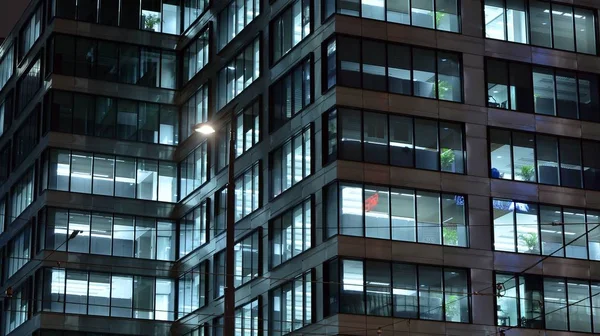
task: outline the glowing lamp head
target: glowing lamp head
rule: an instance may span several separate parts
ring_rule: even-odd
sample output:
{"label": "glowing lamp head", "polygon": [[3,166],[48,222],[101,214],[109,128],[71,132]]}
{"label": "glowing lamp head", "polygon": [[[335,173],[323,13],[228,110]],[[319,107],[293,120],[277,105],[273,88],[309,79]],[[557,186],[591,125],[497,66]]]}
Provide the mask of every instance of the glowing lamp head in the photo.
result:
{"label": "glowing lamp head", "polygon": [[216,131],[213,126],[203,123],[204,124],[199,124],[193,129],[197,132],[205,135],[209,135],[215,133]]}

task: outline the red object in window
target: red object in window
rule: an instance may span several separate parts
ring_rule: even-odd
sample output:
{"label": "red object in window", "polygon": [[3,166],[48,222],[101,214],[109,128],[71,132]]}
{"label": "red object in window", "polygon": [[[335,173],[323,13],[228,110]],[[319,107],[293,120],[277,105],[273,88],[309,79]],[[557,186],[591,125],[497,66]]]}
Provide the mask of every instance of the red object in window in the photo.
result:
{"label": "red object in window", "polygon": [[365,211],[368,212],[374,209],[374,207],[378,204],[379,198],[379,197],[378,193],[373,194],[373,195],[366,199],[365,204]]}

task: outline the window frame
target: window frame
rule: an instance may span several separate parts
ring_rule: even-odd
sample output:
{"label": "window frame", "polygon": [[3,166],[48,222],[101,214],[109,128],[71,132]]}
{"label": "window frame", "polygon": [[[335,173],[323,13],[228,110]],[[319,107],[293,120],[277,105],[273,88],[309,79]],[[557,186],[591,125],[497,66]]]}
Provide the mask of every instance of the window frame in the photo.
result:
{"label": "window frame", "polygon": [[[598,37],[599,32],[598,9],[584,6],[578,4],[574,6],[572,3],[560,2],[555,2],[548,0],[535,0],[543,4],[547,4],[550,8],[550,39],[551,47],[536,45],[531,43],[531,21],[530,0],[522,0],[524,1],[526,21],[526,31],[528,39],[527,43],[523,43],[511,41],[508,40],[507,17],[507,0],[499,0],[503,2],[503,25],[504,39],[498,39],[486,36],[486,24],[484,19],[482,22],[482,26],[483,38],[493,40],[516,44],[519,45],[528,45],[532,47],[556,50],[581,54],[586,55],[599,55],[600,49],[600,45]],[[573,19],[573,37],[574,49],[573,51],[555,48],[554,33],[554,26],[552,9],[552,5],[571,7],[573,14],[577,8],[594,12],[594,24],[595,30],[594,34],[596,47],[595,53],[591,54],[578,51],[577,44],[577,28],[576,21]],[[482,17],[485,18],[485,0],[483,0],[481,9]]]}
{"label": "window frame", "polygon": [[[300,184],[312,176],[315,172],[314,153],[315,140],[314,123],[310,122],[299,131],[295,133],[289,138],[288,138],[279,146],[269,152],[269,183],[270,187],[269,194],[270,200],[273,200]],[[277,168],[274,162],[276,155],[280,154],[284,159],[283,150],[288,143],[290,145],[291,165],[291,178],[289,187],[285,190],[283,180],[285,177],[284,171],[280,171],[281,184],[280,182],[281,191],[275,195],[275,190],[276,186],[274,180],[274,169]],[[303,159],[309,156],[311,157],[309,165],[306,165],[306,160],[302,160],[302,165],[301,169],[302,173],[299,180],[295,182],[295,173],[296,163],[293,145],[296,139],[300,139]],[[306,139],[305,140],[307,134],[309,138],[308,140],[310,152],[307,156]],[[282,158],[280,169],[282,169],[284,160]],[[303,176],[306,172],[307,167],[309,171],[307,175]]]}
{"label": "window frame", "polygon": [[[324,95],[330,90],[338,86],[345,88],[354,88],[360,90],[378,92],[382,92],[395,95],[426,99],[450,103],[465,104],[464,71],[464,66],[463,53],[448,50],[410,44],[393,42],[386,40],[380,40],[367,37],[362,37],[345,34],[335,33],[321,43],[322,55],[321,69],[322,87],[322,94]],[[363,45],[363,41],[368,41],[382,44],[385,49],[385,90],[379,90],[364,87],[364,78]],[[408,48],[410,53],[410,70],[411,94],[398,93],[390,91],[389,86],[389,70],[390,66],[388,50],[390,46],[398,46]],[[419,96],[415,94],[415,81],[414,73],[416,69],[414,63],[415,50],[422,50],[434,53],[435,59],[434,63],[435,71],[434,97]],[[460,91],[460,100],[457,101],[440,98],[440,76],[439,67],[440,53],[443,53],[456,56],[458,61],[459,71]],[[355,40],[360,46],[358,53],[359,62],[359,69],[355,74],[360,77],[360,83],[355,86],[343,85],[338,78],[341,70],[341,66],[339,37],[351,39]],[[327,47],[334,39],[336,47],[335,55],[336,59],[335,75],[336,79],[335,84],[327,89],[327,67],[322,64],[326,64],[327,56]]]}
{"label": "window frame", "polygon": [[[313,0],[293,0],[288,4],[277,12],[269,22],[268,25],[270,33],[269,36],[269,64],[271,68],[278,64],[281,61],[299,47],[309,38],[313,35],[314,31],[315,12]],[[288,10],[293,12],[294,5],[298,2],[300,2],[300,6],[301,12],[300,11],[301,34],[302,36],[304,30],[302,25],[303,7],[305,1],[308,5],[310,18],[309,23],[310,32],[299,40],[297,44],[292,46],[287,52],[281,54],[279,58],[275,60],[275,48],[274,50],[275,43],[274,39],[275,37],[274,33],[276,32],[275,25],[281,21]],[[291,42],[293,39],[294,30],[291,29],[292,36],[290,38]],[[294,26],[293,18],[292,16],[291,26]],[[281,39],[284,39],[282,35]]]}

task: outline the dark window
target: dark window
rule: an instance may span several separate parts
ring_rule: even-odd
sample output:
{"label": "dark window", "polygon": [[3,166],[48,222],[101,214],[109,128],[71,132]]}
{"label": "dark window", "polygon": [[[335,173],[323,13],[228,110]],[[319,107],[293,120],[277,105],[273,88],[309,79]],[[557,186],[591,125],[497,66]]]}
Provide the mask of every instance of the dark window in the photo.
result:
{"label": "dark window", "polygon": [[99,18],[98,22],[102,24],[114,26],[118,26],[119,14],[119,0],[99,0]]}
{"label": "dark window", "polygon": [[41,61],[38,56],[37,60],[33,61],[29,68],[26,72],[21,78],[17,85],[19,111],[21,111],[25,108],[42,86],[41,67]]}
{"label": "dark window", "polygon": [[95,23],[97,20],[97,4],[98,0],[78,0],[77,5],[77,20]]}
{"label": "dark window", "polygon": [[140,1],[121,1],[120,22],[120,26],[126,28],[140,29]]}
{"label": "dark window", "polygon": [[271,86],[271,107],[272,115],[270,127],[272,131],[277,129],[305,108],[312,103],[313,82],[312,77],[312,57],[301,62]]}
{"label": "dark window", "polygon": [[76,0],[54,0],[54,5],[53,12],[57,17],[69,19],[75,19],[76,17],[77,6],[76,5]]}

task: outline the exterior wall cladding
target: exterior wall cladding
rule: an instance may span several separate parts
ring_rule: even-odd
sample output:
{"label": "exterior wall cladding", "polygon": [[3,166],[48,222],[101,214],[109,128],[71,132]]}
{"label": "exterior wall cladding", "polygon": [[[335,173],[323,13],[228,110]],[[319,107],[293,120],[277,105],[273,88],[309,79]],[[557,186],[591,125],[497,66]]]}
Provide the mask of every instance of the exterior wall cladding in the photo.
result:
{"label": "exterior wall cladding", "polygon": [[[236,0],[33,0],[0,48],[0,296],[0,334],[5,335],[223,335],[228,127],[235,130],[235,335],[572,335],[600,333],[600,68],[597,0]],[[212,137],[193,132],[193,124],[215,120],[221,127]]]}

